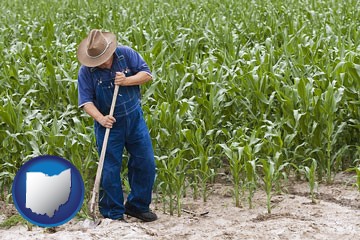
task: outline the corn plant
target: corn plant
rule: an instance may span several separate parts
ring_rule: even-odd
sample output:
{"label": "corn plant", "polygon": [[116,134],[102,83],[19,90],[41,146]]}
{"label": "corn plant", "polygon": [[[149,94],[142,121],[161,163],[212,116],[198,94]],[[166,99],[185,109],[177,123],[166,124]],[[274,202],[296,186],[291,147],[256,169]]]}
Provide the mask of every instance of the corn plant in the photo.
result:
{"label": "corn plant", "polygon": [[[332,172],[333,172],[332,168],[336,159],[332,154],[333,150],[333,146],[336,144],[337,136],[333,136],[336,135],[341,134],[346,123],[335,124],[335,118],[334,114],[337,112],[338,104],[341,100],[343,94],[344,88],[334,89],[334,85],[330,84],[329,85],[324,98],[324,109],[323,113],[325,114],[326,118],[326,131],[325,129],[327,143],[326,146],[326,179],[329,184],[332,180]],[[335,126],[339,125],[336,132]]]}
{"label": "corn plant", "polygon": [[249,138],[245,143],[244,149],[245,165],[245,173],[246,177],[244,182],[246,183],[244,184],[248,191],[248,200],[249,208],[251,209],[253,208],[252,199],[254,195],[257,185],[258,177],[256,172],[257,170],[257,162],[258,160],[256,156],[260,151],[262,147],[263,143],[260,139],[256,137],[257,130],[254,130]]}
{"label": "corn plant", "polygon": [[358,190],[360,191],[360,166],[356,166],[358,167],[349,168],[345,171],[350,172],[354,171],[356,175],[355,176],[356,179],[355,184]]}
{"label": "corn plant", "polygon": [[356,179],[356,184],[358,188],[359,192],[360,190],[360,167],[357,167],[356,169],[357,179],[356,177],[357,181]]}
{"label": "corn plant", "polygon": [[315,159],[310,159],[311,161],[310,167],[306,166],[304,166],[301,170],[305,175],[308,181],[310,193],[312,203],[316,203],[315,192],[315,188],[317,188],[316,174],[317,162]]}
{"label": "corn plant", "polygon": [[248,200],[249,208],[252,209],[253,207],[252,201],[257,184],[256,175],[256,160],[251,160],[253,161],[248,161],[245,163],[246,181],[245,185],[248,190]]}
{"label": "corn plant", "polygon": [[233,190],[235,201],[235,205],[236,207],[240,207],[240,197],[241,192],[240,191],[242,187],[241,184],[241,174],[245,166],[244,167],[243,158],[242,160],[243,156],[244,147],[240,146],[238,142],[232,142],[230,146],[229,146],[225,144],[219,144],[219,146],[223,149],[225,154],[227,157],[229,162],[229,166],[231,175],[231,179],[233,184],[234,189]]}
{"label": "corn plant", "polygon": [[269,159],[268,160],[264,159],[261,159],[262,168],[263,170],[263,174],[264,174],[262,179],[264,183],[264,187],[267,197],[267,202],[266,200],[267,207],[267,211],[270,215],[271,213],[271,201],[273,184],[275,176],[275,165],[273,161]]}
{"label": "corn plant", "polygon": [[[174,206],[176,206],[177,214],[179,216],[181,216],[181,201],[185,187],[186,174],[187,168],[187,164],[182,157],[183,152],[179,149],[175,149],[169,154],[170,158],[165,156],[157,160],[158,169],[157,180],[161,186],[163,196],[168,196],[170,216],[174,214]],[[176,198],[176,204],[174,204],[174,195]],[[163,199],[164,205],[167,200]]]}
{"label": "corn plant", "polygon": [[186,140],[189,144],[189,149],[191,153],[194,157],[190,160],[190,164],[192,171],[193,175],[192,177],[193,181],[191,185],[194,191],[194,198],[198,197],[197,196],[197,187],[198,183],[201,187],[203,201],[206,202],[208,193],[207,192],[208,184],[215,175],[215,171],[212,167],[210,162],[214,156],[211,156],[215,150],[214,151],[213,147],[211,143],[206,143],[206,137],[203,132],[206,127],[200,125],[196,130],[194,135],[189,129],[184,129],[182,132]]}

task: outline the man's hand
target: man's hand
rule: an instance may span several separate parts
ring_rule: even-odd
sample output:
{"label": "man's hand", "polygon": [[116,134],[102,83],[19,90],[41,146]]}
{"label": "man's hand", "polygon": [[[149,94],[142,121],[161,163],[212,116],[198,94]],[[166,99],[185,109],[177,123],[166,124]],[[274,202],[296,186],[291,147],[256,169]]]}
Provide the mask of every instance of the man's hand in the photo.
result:
{"label": "man's hand", "polygon": [[86,103],[83,107],[86,113],[87,113],[92,117],[93,117],[95,121],[96,121],[104,127],[107,128],[112,128],[113,123],[117,121],[116,120],[114,117],[107,115],[105,116],[101,113],[99,111],[91,101],[90,103]]}
{"label": "man's hand", "polygon": [[126,86],[127,84],[127,78],[124,73],[120,72],[117,72],[115,78],[115,84],[121,86]]}
{"label": "man's hand", "polygon": [[99,122],[103,127],[108,128],[112,128],[114,122],[115,124],[116,120],[113,116],[105,115],[107,116],[103,116],[100,120]]}

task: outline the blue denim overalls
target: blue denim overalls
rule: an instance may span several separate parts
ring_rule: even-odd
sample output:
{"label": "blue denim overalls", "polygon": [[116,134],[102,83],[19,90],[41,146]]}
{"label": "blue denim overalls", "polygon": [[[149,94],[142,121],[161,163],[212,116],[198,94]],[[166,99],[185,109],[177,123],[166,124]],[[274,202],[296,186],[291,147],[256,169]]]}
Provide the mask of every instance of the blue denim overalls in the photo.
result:
{"label": "blue denim overalls", "polygon": [[[123,217],[124,209],[124,200],[120,175],[124,146],[130,155],[128,165],[128,178],[131,190],[127,200],[130,205],[134,207],[140,212],[148,212],[151,201],[152,189],[155,176],[155,165],[153,149],[148,129],[146,125],[140,103],[140,93],[139,86],[134,86],[128,87],[120,86],[114,113],[116,121],[110,131],[101,180],[99,198],[99,209],[101,214],[106,218],[117,219]],[[124,57],[117,48],[116,52],[117,58],[114,55],[114,60],[111,70],[107,70],[97,69],[92,72],[97,81],[96,92],[96,106],[103,115],[109,114],[114,88],[114,80],[116,72],[125,72],[127,77],[133,75],[127,67]],[[102,127],[98,122],[95,122],[95,133],[99,155],[100,155],[106,128]]]}

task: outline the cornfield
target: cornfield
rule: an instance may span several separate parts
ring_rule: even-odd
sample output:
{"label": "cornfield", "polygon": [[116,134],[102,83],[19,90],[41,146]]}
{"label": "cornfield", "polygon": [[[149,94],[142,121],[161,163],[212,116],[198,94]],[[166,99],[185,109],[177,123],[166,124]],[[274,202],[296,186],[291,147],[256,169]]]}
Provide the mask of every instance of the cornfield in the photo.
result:
{"label": "cornfield", "polygon": [[[360,3],[356,0],[335,1],[331,0],[255,0],[191,1],[145,0],[141,1],[49,0],[3,0],[0,17],[0,59],[0,139],[1,145],[0,198],[11,202],[11,184],[18,169],[27,161],[36,156],[48,154],[61,156],[71,161],[82,174],[86,189],[85,202],[89,199],[96,172],[98,156],[96,152],[93,130],[93,120],[77,107],[77,73],[79,66],[76,56],[77,45],[94,27],[116,33],[119,43],[133,48],[141,54],[152,70],[154,81],[141,87],[144,115],[152,137],[157,167],[157,175],[154,189],[166,212],[181,214],[181,198],[188,194],[206,201],[209,194],[208,187],[222,175],[233,185],[234,205],[244,205],[243,199],[247,198],[250,206],[253,192],[265,189],[270,203],[271,194],[281,190],[282,185],[291,174],[309,181],[312,188],[315,181],[331,183],[339,171],[352,171],[358,177],[353,179],[359,188],[360,136]],[[122,175],[127,190],[126,157]],[[87,215],[85,204],[80,214]]]}

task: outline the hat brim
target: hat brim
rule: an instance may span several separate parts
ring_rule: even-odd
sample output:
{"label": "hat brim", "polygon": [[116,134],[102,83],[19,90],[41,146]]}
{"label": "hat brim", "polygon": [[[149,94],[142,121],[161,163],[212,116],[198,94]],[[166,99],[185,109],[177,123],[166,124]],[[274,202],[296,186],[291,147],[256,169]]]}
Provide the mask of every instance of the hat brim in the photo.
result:
{"label": "hat brim", "polygon": [[92,58],[90,57],[86,54],[87,50],[87,38],[83,39],[80,43],[77,52],[77,57],[80,63],[85,66],[90,67],[95,67],[100,65],[106,62],[112,55],[115,51],[117,46],[116,36],[113,33],[109,32],[101,32],[110,44],[109,47],[104,54],[97,58]]}

